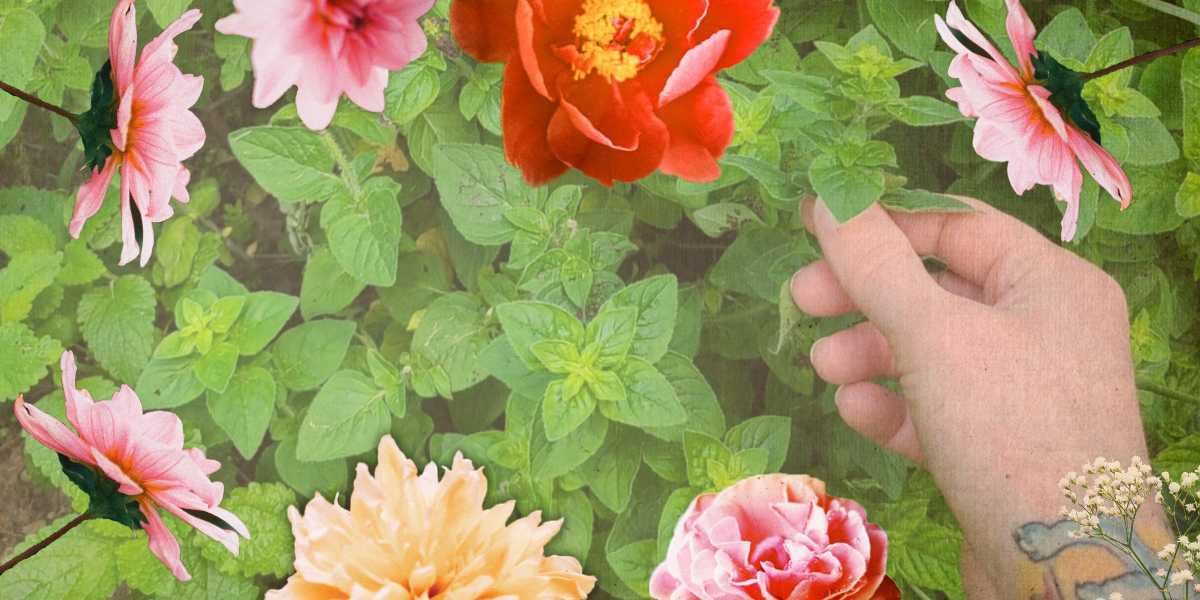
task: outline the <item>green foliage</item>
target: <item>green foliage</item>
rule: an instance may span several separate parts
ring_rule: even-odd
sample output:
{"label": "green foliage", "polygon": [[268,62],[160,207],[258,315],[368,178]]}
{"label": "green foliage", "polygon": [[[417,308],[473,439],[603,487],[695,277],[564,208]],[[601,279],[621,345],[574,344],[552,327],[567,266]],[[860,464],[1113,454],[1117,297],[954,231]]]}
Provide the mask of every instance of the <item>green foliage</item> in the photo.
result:
{"label": "green foliage", "polygon": [[[373,464],[380,437],[389,433],[416,463],[448,464],[459,450],[489,478],[487,505],[515,499],[517,514],[565,520],[546,552],[577,557],[599,581],[595,597],[642,598],[679,518],[693,498],[758,473],[806,473],[823,479],[832,494],[858,500],[889,534],[889,572],[907,597],[959,599],[960,530],[926,472],[864,441],[834,415],[830,387],[817,378],[806,356],[814,340],[854,323],[855,316],[817,320],[798,313],[789,297],[791,275],[820,256],[797,211],[802,198],[819,194],[843,222],[876,201],[895,212],[968,212],[956,195],[980,198],[1057,239],[1062,207],[1043,186],[1016,197],[1004,167],[977,156],[972,123],[945,94],[952,54],[933,29],[933,15],[946,9],[924,0],[777,0],[782,15],[771,38],[744,62],[719,74],[737,125],[714,182],[692,182],[661,174],[604,188],[576,172],[534,189],[506,159],[501,126],[503,65],[477,63],[458,52],[445,32],[446,1],[425,22],[431,49],[389,79],[381,115],[343,101],[327,132],[301,127],[291,92],[273,113],[250,107],[250,39],[199,31],[180,39],[179,65],[208,83],[197,106],[209,142],[189,160],[191,201],[160,225],[150,268],[117,265],[121,235],[119,179],[76,240],[66,232],[76,189],[107,153],[112,81],[104,72],[111,2],[0,2],[0,80],[85,115],[82,146],[65,120],[0,95],[0,402],[21,395],[62,419],[55,364],[64,348],[74,350],[83,387],[102,400],[123,383],[133,386],[147,410],[171,410],[183,420],[186,441],[222,463],[225,502],[252,530],[239,558],[168,516],[194,580],[178,583],[137,538],[89,522],[6,576],[0,597],[105,598],[123,581],[141,598],[255,598],[291,571],[292,541],[285,509],[315,495],[349,497],[355,463]],[[1200,252],[1200,49],[1099,78],[1052,89],[1077,100],[1065,109],[1078,126],[1089,122],[1133,181],[1134,197],[1125,211],[1086,176],[1077,239],[1068,247],[1117,277],[1129,298],[1134,363],[1143,386],[1143,416],[1155,465],[1174,471],[1196,467],[1200,370],[1196,315]],[[1194,28],[1132,7],[1028,5],[1046,76],[1088,72],[1195,36]],[[225,0],[147,0],[140,24],[145,40],[190,7],[204,12],[208,24],[231,10]],[[54,452],[26,438],[25,451],[35,479],[63,490],[81,511],[89,500],[63,473]],[[969,16],[1009,55],[1001,2],[966,2]]]}

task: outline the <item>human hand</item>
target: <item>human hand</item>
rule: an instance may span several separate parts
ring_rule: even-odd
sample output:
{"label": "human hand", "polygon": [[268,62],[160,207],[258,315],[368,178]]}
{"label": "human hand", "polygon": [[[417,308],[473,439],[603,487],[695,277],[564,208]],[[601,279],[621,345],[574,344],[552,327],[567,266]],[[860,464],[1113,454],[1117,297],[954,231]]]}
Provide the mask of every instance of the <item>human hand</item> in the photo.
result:
{"label": "human hand", "polygon": [[[963,583],[972,598],[1016,597],[1013,575],[1024,558],[1013,542],[1013,531],[1028,521],[1054,521],[1063,502],[1057,483],[1063,474],[1096,457],[1146,456],[1130,348],[1128,310],[1121,286],[1099,268],[1051,242],[1030,227],[981,202],[965,198],[979,213],[891,213],[876,205],[840,227],[822,202],[805,201],[802,211],[806,225],[818,238],[825,258],[802,268],[792,281],[792,295],[799,309],[813,316],[831,316],[861,311],[869,320],[816,342],[810,356],[819,377],[840,387],[835,398],[842,418],[865,437],[928,468],[964,528]],[[948,270],[930,277],[919,258],[930,254],[948,263]],[[899,379],[903,398],[870,381],[880,377]]]}

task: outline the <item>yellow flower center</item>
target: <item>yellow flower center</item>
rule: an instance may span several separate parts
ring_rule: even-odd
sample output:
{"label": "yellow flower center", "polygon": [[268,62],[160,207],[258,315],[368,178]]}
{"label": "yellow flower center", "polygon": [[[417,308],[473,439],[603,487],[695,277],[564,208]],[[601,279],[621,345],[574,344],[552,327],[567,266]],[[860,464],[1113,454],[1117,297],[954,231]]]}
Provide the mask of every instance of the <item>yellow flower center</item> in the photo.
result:
{"label": "yellow flower center", "polygon": [[661,48],[663,37],[663,26],[653,16],[649,6],[642,0],[586,0],[581,14],[576,17],[573,32],[577,37],[578,51],[571,59],[575,79],[582,79],[594,72],[608,79],[620,82],[635,76],[643,65],[651,60]]}

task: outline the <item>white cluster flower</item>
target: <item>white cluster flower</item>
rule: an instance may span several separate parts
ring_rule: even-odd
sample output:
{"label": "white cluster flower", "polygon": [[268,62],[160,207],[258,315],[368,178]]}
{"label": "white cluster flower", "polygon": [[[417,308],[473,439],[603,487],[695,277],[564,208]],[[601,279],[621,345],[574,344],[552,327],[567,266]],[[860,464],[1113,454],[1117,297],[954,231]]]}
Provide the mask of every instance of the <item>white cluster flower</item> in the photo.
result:
{"label": "white cluster flower", "polygon": [[[1113,531],[1130,531],[1143,502],[1152,499],[1174,518],[1180,512],[1192,519],[1200,499],[1200,471],[1181,473],[1174,482],[1169,472],[1155,474],[1152,467],[1135,456],[1126,470],[1117,462],[1108,461],[1101,457],[1082,466],[1079,472],[1070,472],[1058,482],[1058,486],[1071,505],[1062,507],[1059,514],[1080,527],[1067,533],[1070,537],[1100,539],[1115,547],[1124,554],[1131,555],[1135,552],[1123,535],[1113,535]],[[1156,581],[1156,586],[1165,592],[1167,588],[1190,583],[1195,584],[1184,588],[1186,599],[1192,586],[1200,595],[1200,583],[1194,583],[1193,567],[1200,564],[1200,539],[1193,541],[1186,535],[1181,535],[1176,542],[1167,544],[1157,553],[1162,569],[1148,563],[1142,567],[1147,575]],[[1122,600],[1119,594],[1115,593],[1107,600]],[[1172,503],[1165,500],[1169,493]]]}

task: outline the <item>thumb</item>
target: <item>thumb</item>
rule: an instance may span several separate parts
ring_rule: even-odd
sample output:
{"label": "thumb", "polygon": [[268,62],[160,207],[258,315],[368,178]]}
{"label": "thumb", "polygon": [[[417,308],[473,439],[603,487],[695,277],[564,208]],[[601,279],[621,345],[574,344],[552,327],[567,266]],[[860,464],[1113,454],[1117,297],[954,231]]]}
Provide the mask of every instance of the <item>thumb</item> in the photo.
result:
{"label": "thumb", "polygon": [[812,209],[811,227],[836,278],[849,297],[867,318],[874,324],[894,346],[900,341],[929,333],[946,295],[928,273],[909,240],[883,208],[876,204],[844,224],[839,224],[822,200],[817,199]]}

